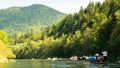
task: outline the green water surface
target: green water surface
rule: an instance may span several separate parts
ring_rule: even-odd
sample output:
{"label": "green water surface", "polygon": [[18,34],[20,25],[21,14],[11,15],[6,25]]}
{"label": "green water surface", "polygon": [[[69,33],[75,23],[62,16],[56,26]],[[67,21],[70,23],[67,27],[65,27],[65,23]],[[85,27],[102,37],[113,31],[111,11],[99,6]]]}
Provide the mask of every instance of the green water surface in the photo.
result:
{"label": "green water surface", "polygon": [[84,61],[80,61],[66,60],[58,60],[54,61],[50,60],[36,59],[33,60],[29,59],[23,59],[25,60],[21,59],[23,60],[14,60],[7,62],[0,63],[0,68],[120,68],[120,65],[118,64],[111,64],[113,63],[105,64],[99,64],[87,63],[82,62]]}

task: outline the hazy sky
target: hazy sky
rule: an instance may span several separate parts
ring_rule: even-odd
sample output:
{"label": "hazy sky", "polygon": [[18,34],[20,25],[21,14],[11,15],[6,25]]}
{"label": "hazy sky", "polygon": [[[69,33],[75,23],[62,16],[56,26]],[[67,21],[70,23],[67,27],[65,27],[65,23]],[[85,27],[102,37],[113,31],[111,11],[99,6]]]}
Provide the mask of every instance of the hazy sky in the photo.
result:
{"label": "hazy sky", "polygon": [[86,7],[89,2],[90,1],[94,1],[94,2],[98,1],[102,2],[105,0],[0,0],[0,9],[3,9],[14,6],[27,6],[33,4],[42,4],[50,7],[55,9],[64,13],[71,13],[78,12],[79,11],[81,6]]}

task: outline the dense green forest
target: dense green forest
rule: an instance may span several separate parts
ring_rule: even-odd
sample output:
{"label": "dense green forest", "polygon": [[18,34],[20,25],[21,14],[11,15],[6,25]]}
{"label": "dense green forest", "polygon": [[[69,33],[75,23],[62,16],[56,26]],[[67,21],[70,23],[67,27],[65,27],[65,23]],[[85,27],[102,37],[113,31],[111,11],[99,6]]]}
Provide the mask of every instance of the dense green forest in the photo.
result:
{"label": "dense green forest", "polygon": [[58,11],[43,5],[37,4],[33,4],[33,5],[25,7],[13,7],[1,10],[0,11],[0,18],[1,16],[0,21],[0,29],[4,30],[8,33],[6,34],[11,34],[19,32],[24,32],[36,29],[40,29],[42,27],[50,25],[54,23],[56,23],[64,18],[65,14],[62,13]]}
{"label": "dense green forest", "polygon": [[83,8],[81,7],[80,11],[76,13],[67,15],[64,19],[57,24],[52,25],[41,29],[42,30],[35,30],[24,33],[17,33],[8,37],[9,41],[9,42],[14,53],[18,59],[29,58],[38,58],[57,57],[70,57],[74,55],[80,56],[85,55],[93,55],[96,53],[101,53],[102,50],[107,50],[108,52],[108,58],[111,60],[120,60],[120,18],[120,1],[118,0],[105,0],[103,3],[97,2],[96,3],[90,2],[86,8]]}

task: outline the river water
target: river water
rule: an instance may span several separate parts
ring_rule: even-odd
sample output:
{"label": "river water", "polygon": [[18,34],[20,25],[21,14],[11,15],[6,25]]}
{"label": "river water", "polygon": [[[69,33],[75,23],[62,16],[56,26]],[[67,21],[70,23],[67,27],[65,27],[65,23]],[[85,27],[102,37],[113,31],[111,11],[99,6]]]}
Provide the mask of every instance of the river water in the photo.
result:
{"label": "river water", "polygon": [[25,60],[21,59],[23,60],[13,60],[8,62],[0,63],[0,68],[120,68],[120,64],[115,64],[111,63],[107,64],[95,64],[81,61],[77,61],[67,60],[56,60],[56,61],[39,59],[29,60],[31,59],[23,59]]}

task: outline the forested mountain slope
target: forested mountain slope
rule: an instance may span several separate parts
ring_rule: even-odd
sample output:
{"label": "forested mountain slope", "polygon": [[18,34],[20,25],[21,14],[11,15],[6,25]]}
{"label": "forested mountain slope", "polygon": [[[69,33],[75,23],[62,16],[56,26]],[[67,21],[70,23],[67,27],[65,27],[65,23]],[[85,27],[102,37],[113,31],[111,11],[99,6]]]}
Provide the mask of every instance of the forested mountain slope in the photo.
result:
{"label": "forested mountain slope", "polygon": [[12,48],[18,59],[19,58],[37,58],[56,57],[70,57],[74,55],[82,56],[83,55],[93,55],[96,53],[101,53],[102,50],[106,50],[108,51],[108,55],[110,60],[119,60],[120,58],[120,17],[120,1],[118,0],[105,0],[102,4],[98,2],[96,3],[90,2],[88,6],[84,9],[81,7],[80,11],[77,13],[72,14],[74,15],[68,15],[61,21],[59,23],[45,28],[41,31],[37,30],[38,31],[33,31],[26,33],[20,34],[16,34],[12,36],[9,37],[10,39],[11,44],[14,45]]}
{"label": "forested mountain slope", "polygon": [[6,9],[0,10],[0,29],[5,30],[8,34],[10,33],[14,34],[13,33],[19,32],[23,32],[28,31],[34,29],[40,29],[41,27],[50,25],[54,23],[56,23],[61,20],[62,20],[65,15],[65,14],[62,13],[58,11],[43,5],[37,4],[33,4],[33,5],[25,7],[13,7]]}

